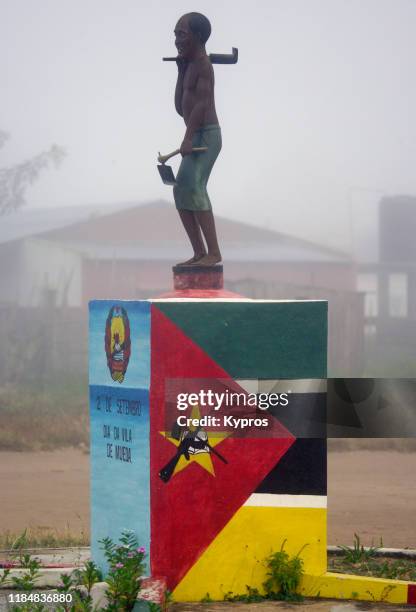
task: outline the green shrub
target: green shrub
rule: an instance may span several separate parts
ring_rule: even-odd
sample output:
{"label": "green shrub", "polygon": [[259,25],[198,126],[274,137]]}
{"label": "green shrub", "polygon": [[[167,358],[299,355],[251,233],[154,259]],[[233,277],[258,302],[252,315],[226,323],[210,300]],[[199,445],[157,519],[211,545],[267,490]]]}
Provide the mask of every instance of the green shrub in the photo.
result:
{"label": "green shrub", "polygon": [[268,570],[267,574],[268,578],[263,585],[268,599],[276,599],[290,601],[299,601],[303,599],[297,592],[303,573],[303,561],[299,555],[301,551],[294,557],[290,558],[284,547],[286,540],[284,540],[280,550],[272,554],[267,558],[266,562]]}

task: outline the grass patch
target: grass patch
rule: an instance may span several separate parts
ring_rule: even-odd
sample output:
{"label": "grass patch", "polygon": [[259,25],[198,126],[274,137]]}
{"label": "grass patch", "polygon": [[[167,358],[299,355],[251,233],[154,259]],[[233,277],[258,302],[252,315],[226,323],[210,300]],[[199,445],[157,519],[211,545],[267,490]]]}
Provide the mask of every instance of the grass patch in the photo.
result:
{"label": "grass patch", "polygon": [[343,553],[343,557],[344,561],[352,564],[360,562],[364,562],[376,556],[378,551],[384,546],[381,538],[379,547],[372,546],[370,547],[364,547],[361,543],[360,538],[358,534],[354,533],[354,539],[352,547],[341,545],[338,547]]}
{"label": "grass patch", "polygon": [[50,388],[46,391],[26,388],[17,389],[13,388],[2,389],[0,396],[0,451],[27,451],[50,450],[66,447],[81,447],[88,450],[89,442],[89,428],[87,387],[81,384]]}
{"label": "grass patch", "polygon": [[416,561],[411,559],[396,559],[379,556],[360,561],[354,562],[346,561],[344,557],[329,556],[328,571],[389,579],[394,579],[412,581],[416,581]]}
{"label": "grass patch", "polygon": [[32,549],[39,548],[54,548],[77,547],[85,547],[90,545],[90,536],[82,530],[77,533],[68,528],[64,530],[60,530],[49,528],[26,528],[23,533],[18,533],[7,530],[0,532],[0,549],[5,550],[13,550],[20,547],[20,543],[24,542],[24,548]]}
{"label": "grass patch", "polygon": [[366,548],[362,546],[359,535],[354,534],[354,541],[352,547],[342,545],[338,547],[342,552],[342,555],[330,555],[328,559],[328,569],[329,571],[388,579],[392,579],[412,581],[416,581],[416,559],[384,557],[377,553],[383,545],[380,538],[380,547],[371,546]]}

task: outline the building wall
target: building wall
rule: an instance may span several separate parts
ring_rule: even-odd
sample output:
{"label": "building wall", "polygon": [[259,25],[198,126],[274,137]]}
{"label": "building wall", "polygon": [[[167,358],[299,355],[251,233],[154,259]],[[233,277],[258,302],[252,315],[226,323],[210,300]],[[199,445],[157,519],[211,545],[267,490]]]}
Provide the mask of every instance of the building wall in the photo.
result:
{"label": "building wall", "polygon": [[[365,310],[366,328],[377,338],[377,342],[386,346],[388,352],[394,345],[399,353],[404,347],[414,346],[416,339],[416,265],[412,262],[401,262],[390,263],[384,262],[379,264],[363,265],[360,270],[359,280],[364,277],[367,281],[367,287],[362,286],[365,296],[366,306]],[[404,281],[398,284],[393,281],[398,279]]]}
{"label": "building wall", "polygon": [[28,383],[34,382],[46,385],[57,379],[61,380],[84,381],[87,372],[88,352],[87,313],[82,308],[57,308],[53,306],[20,307],[15,304],[0,304],[0,345],[8,349],[0,352],[0,385]]}
{"label": "building wall", "polygon": [[[89,300],[110,298],[135,299],[149,297],[154,297],[172,288],[172,261],[146,261],[140,262],[115,260],[111,261],[105,261],[83,260],[83,306],[87,305]],[[277,282],[311,288],[315,287],[319,289],[324,288],[336,291],[353,291],[355,287],[355,267],[351,264],[301,263],[240,262],[225,262],[224,267],[224,275],[227,282],[238,282],[246,280],[257,281],[263,283],[273,283]]]}
{"label": "building wall", "polygon": [[416,243],[415,239],[416,217],[416,197],[408,196],[396,196],[383,198],[380,203],[380,242],[379,249],[381,262],[416,262]]}
{"label": "building wall", "polygon": [[21,264],[18,279],[19,284],[17,302],[21,306],[36,306],[47,303],[53,303],[59,306],[64,305],[74,307],[80,306],[82,298],[81,285],[81,256],[62,245],[43,240],[31,238],[26,240],[22,244]]}
{"label": "building wall", "polygon": [[235,281],[248,278],[263,281],[287,283],[294,285],[348,291],[355,291],[356,273],[355,265],[351,262],[343,264],[337,263],[305,262],[245,262],[237,263],[232,262],[224,264],[226,280]]}
{"label": "building wall", "polygon": [[87,307],[89,301],[93,299],[134,299],[150,297],[154,297],[171,288],[172,282],[171,262],[159,262],[113,261],[101,261],[84,259],[82,273],[82,306]]}

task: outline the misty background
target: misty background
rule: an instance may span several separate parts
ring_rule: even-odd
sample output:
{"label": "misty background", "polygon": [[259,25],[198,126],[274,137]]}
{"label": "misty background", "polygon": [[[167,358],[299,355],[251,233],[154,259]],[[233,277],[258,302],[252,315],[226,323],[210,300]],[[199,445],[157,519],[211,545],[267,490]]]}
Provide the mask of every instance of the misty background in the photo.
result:
{"label": "misty background", "polygon": [[215,66],[217,110],[223,133],[223,150],[211,177],[210,193],[215,213],[349,250],[364,231],[374,241],[375,211],[380,194],[416,194],[415,154],[416,60],[414,33],[416,3],[412,0],[264,0],[256,5],[249,1],[150,2],[95,0],[43,0],[36,2],[2,0],[0,24],[0,67],[4,84],[1,103],[1,127],[12,136],[0,155],[3,165],[29,158],[55,142],[67,150],[67,158],[59,171],[46,174],[27,192],[27,208],[57,207],[164,198],[172,200],[170,190],[161,183],[155,168],[156,153],[171,151],[180,144],[185,129],[173,106],[176,66],[161,61],[162,56],[175,54],[173,30],[178,17],[193,9],[207,14],[212,24],[212,34],[207,45],[208,52],[230,52],[233,45],[239,48],[240,57],[237,66]]}

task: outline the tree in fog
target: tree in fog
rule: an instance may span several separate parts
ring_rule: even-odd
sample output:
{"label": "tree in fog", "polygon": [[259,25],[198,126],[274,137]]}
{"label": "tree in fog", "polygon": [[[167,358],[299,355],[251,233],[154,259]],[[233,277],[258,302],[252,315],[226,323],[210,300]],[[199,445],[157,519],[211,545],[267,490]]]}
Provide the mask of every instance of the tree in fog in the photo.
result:
{"label": "tree in fog", "polygon": [[[58,168],[66,154],[64,149],[54,144],[49,150],[40,153],[32,158],[11,166],[0,168],[0,215],[16,210],[25,204],[25,194],[27,187],[33,183],[38,177],[41,171],[46,168],[51,164]],[[5,131],[0,130],[0,148],[2,148],[9,137]]]}

